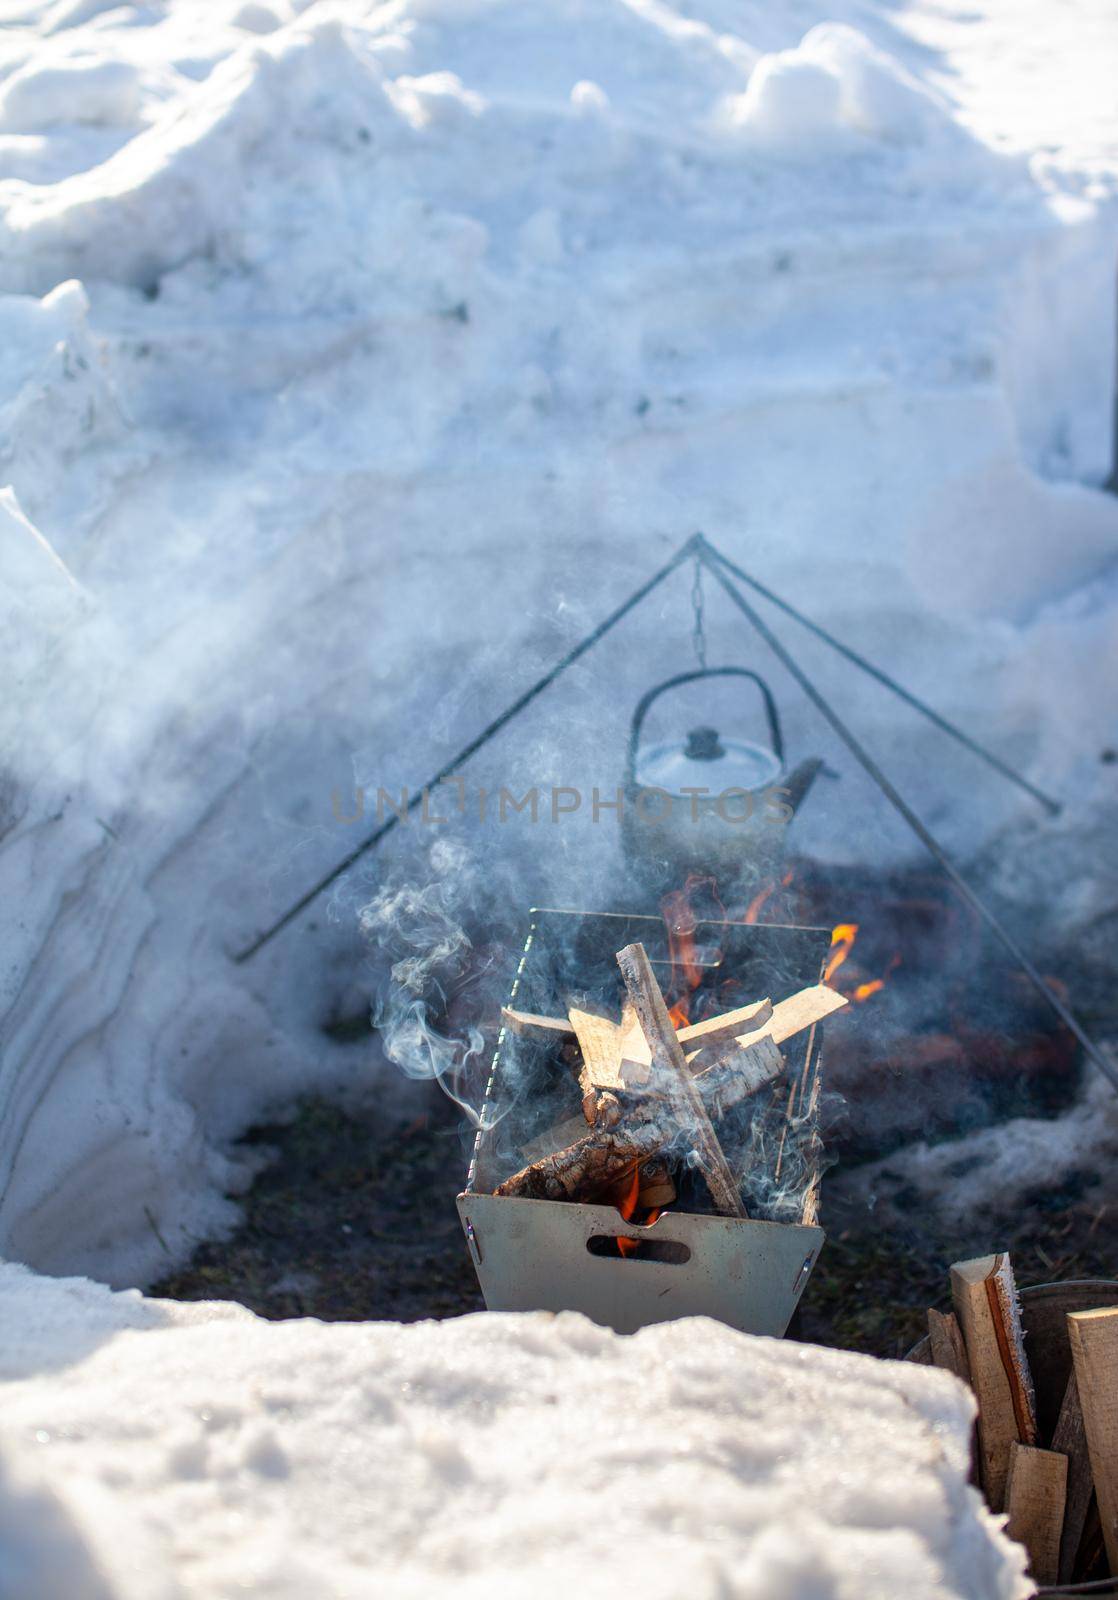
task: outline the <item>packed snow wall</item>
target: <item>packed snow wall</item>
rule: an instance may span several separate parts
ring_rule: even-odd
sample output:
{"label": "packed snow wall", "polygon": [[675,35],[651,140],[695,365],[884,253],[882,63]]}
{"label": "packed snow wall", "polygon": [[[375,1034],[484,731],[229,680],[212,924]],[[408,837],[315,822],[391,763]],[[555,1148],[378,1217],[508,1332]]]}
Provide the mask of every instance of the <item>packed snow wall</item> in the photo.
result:
{"label": "packed snow wall", "polygon": [[[1098,488],[1110,469],[1114,350],[1114,166],[1030,158],[1027,131],[1003,149],[947,96],[948,66],[879,10],[722,5],[419,2],[193,7],[179,0],[153,19],[94,7],[30,9],[0,55],[0,260],[3,664],[0,874],[4,889],[0,1247],[39,1269],[142,1284],[235,1217],[226,1196],[252,1174],[228,1141],[306,1087],[360,1094],[380,1068],[336,1053],[319,1028],[360,970],[355,910],[369,889],[354,877],[248,965],[230,957],[355,841],[331,795],[418,782],[699,526],[722,548],[1071,803],[1055,824],[810,646],[804,655],[928,821],[964,856],[994,842],[1068,922],[1099,911],[1093,840],[1111,819],[1105,699],[1080,690],[1116,674],[1113,571],[1118,509]],[[629,708],[663,663],[690,665],[688,578],[684,575],[470,769],[477,783],[616,783]],[[586,896],[615,836],[585,822],[533,835],[528,821],[485,838],[522,901]],[[803,846],[841,856],[912,848],[855,773],[804,815]],[[840,753],[777,672],[790,747],[841,764]],[[711,657],[761,665],[760,648],[708,594]]]}

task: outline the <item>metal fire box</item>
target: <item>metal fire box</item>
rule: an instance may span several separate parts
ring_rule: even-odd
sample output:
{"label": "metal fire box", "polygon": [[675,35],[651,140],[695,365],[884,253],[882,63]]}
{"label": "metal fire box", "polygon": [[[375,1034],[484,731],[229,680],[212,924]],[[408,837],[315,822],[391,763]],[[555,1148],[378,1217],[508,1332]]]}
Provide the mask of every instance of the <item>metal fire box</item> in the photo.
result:
{"label": "metal fire box", "polygon": [[[494,1053],[482,1121],[465,1188],[456,1203],[488,1310],[574,1309],[622,1333],[683,1316],[708,1315],[748,1333],[783,1336],[825,1238],[816,1221],[818,1171],[810,1171],[791,1220],[744,1220],[677,1209],[665,1211],[648,1227],[625,1222],[613,1206],[494,1196],[492,1189],[531,1158],[525,1148],[570,1111],[571,1068],[557,1058],[555,1040],[524,1038],[502,1029]],[[535,909],[509,1002],[521,1010],[563,1015],[572,996],[620,1010],[622,985],[614,953],[628,943],[642,941],[664,987],[673,968],[665,926],[659,917]],[[695,924],[693,961],[723,1010],[770,995],[774,1000],[819,981],[831,939],[827,929],[703,921]],[[787,1075],[801,1107],[814,1103],[820,1063],[821,1024],[786,1042]],[[635,1241],[634,1253],[623,1255],[612,1242],[620,1237]]]}

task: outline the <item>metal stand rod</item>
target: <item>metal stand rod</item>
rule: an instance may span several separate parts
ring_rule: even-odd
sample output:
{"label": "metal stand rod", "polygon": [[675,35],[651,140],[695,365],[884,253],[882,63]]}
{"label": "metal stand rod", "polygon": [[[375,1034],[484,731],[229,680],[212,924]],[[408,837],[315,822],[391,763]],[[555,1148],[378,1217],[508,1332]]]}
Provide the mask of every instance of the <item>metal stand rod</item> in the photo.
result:
{"label": "metal stand rod", "polygon": [[1094,1066],[1118,1089],[1118,1066],[1107,1057],[1072,1012],[1057,995],[994,912],[981,900],[936,840],[847,725],[727,576],[714,549],[703,540],[699,549],[708,570],[793,677],[858,762],[948,876],[967,903],[988,926],[1062,1022],[1071,1031]]}
{"label": "metal stand rod", "polygon": [[719,551],[700,534],[700,547],[709,568],[711,560],[717,561],[728,571],[882,685],[1018,787],[1034,798],[1053,815],[1059,814],[1062,808],[1060,803],[1036,787],[1027,779],[868,660],[751,576]]}
{"label": "metal stand rod", "polygon": [[[540,695],[564,672],[592,648],[618,623],[699,548],[700,535],[693,535],[657,572],[467,744],[452,757],[410,798],[402,815],[407,815],[419,806],[425,793],[456,773],[457,769]],[[246,962],[295,919],[324,891],[332,885],[367,852],[375,847],[403,818],[395,812],[349,852],[329,873],[310,888],[272,924],[232,958],[238,964]]]}

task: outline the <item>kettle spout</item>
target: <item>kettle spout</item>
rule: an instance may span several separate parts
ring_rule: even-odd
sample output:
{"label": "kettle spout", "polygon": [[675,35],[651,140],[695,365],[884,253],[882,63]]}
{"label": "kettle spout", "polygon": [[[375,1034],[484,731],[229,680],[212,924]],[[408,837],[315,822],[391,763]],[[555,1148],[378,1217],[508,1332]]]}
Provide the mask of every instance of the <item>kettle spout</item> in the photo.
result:
{"label": "kettle spout", "polygon": [[810,758],[800,763],[785,780],[782,785],[787,803],[795,814],[816,779],[824,764],[820,758]]}

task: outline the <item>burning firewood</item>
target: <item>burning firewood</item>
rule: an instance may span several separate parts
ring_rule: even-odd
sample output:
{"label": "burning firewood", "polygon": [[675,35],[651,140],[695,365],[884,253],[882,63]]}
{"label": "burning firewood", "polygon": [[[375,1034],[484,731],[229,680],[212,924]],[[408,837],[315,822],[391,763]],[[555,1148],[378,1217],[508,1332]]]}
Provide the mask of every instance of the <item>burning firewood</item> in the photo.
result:
{"label": "burning firewood", "polygon": [[[759,1030],[769,1021],[773,1013],[771,1000],[764,1000],[676,1029],[676,1038],[686,1049],[687,1060],[692,1061],[700,1049],[705,1051],[716,1045],[732,1042],[736,1035],[749,1035]],[[638,1082],[635,1069],[643,1069],[644,1080],[648,1077],[651,1065],[651,1051],[631,1001],[627,999],[623,1013],[622,1072],[626,1082]]]}
{"label": "burning firewood", "polygon": [[594,1130],[571,1145],[536,1160],[497,1186],[495,1195],[521,1198],[577,1201],[625,1176],[639,1163],[657,1154],[670,1139],[671,1131],[667,1123],[635,1111],[623,1119],[615,1097],[603,1094],[597,1107]]}
{"label": "burning firewood", "polygon": [[638,941],[617,952],[618,964],[650,1049],[653,1075],[660,1080],[657,1086],[683,1120],[694,1143],[700,1169],[717,1207],[725,1214],[742,1218],[747,1215],[741,1197],[689,1068],[643,946]]}
{"label": "burning firewood", "polygon": [[[567,1147],[539,1157],[496,1187],[494,1194],[525,1198],[581,1200],[631,1171],[634,1166],[655,1156],[677,1136],[674,1112],[652,1096],[634,1104],[623,1114],[616,1096],[604,1092],[598,1099],[593,1130]],[[780,1074],[786,1063],[771,1039],[764,1038],[741,1052],[732,1064],[722,1063],[690,1081],[711,1116],[718,1117]]]}
{"label": "burning firewood", "polygon": [[532,1162],[566,1148],[584,1137],[586,1133],[586,1118],[581,1112],[553,1125],[543,1133],[524,1142],[520,1148],[521,1156]]}
{"label": "burning firewood", "polygon": [[[766,999],[679,1029],[675,1034],[680,1044],[687,1047],[687,1060],[692,1063],[710,1064],[722,1048],[752,1043],[757,1035],[765,1033],[779,1045],[849,1004],[848,998],[824,984],[810,986],[775,1004]],[[627,1032],[622,1045],[622,1076],[626,1083],[635,1082],[625,1071],[629,1064],[648,1066],[652,1056],[642,1032]]]}
{"label": "burning firewood", "polygon": [[[651,1054],[639,1018],[627,999],[620,1026],[603,1017],[574,1008],[568,1014],[582,1053],[579,1078],[586,1120],[592,1122],[597,1095],[605,1092],[619,1095],[648,1088],[651,1077]],[[693,1040],[703,1048],[684,1053],[692,1072],[707,1069],[719,1060],[734,1061],[741,1057],[743,1047],[770,1033],[767,1025],[775,1012],[768,999],[678,1031],[675,1036],[680,1045]],[[750,1057],[742,1059],[742,1069],[748,1071]]]}
{"label": "burning firewood", "polygon": [[[677,1029],[677,1038],[684,1044],[704,1045],[760,1028],[772,1015],[771,1002],[766,999]],[[501,1017],[504,1025],[522,1037],[538,1031],[568,1038],[577,1033],[570,1018],[523,1011],[509,1006],[501,1006]],[[622,1039],[622,1058],[637,1066],[650,1064],[647,1042],[631,1002],[627,999],[624,1004],[621,1023]],[[829,989],[833,1002],[830,1010],[847,1003],[845,998]],[[805,990],[803,994],[813,994],[815,990]]]}
{"label": "burning firewood", "polygon": [[978,1427],[980,1477],[991,1510],[1003,1510],[1012,1443],[1017,1442],[1032,1446],[1037,1442],[1036,1410],[1031,1376],[1026,1359],[1015,1283],[1009,1257],[1004,1253],[955,1264],[950,1270],[953,1301],[965,1342],[972,1383],[979,1406]]}
{"label": "burning firewood", "polygon": [[634,1013],[627,1018],[622,1012],[621,1027],[604,1016],[572,1007],[568,1014],[582,1054],[582,1061],[579,1067],[579,1085],[582,1089],[582,1106],[587,1122],[593,1122],[593,1109],[599,1093],[615,1094],[648,1083],[649,1069],[622,1060],[625,1038],[632,1037],[633,1027],[641,1028]]}
{"label": "burning firewood", "polygon": [[781,1001],[773,1007],[772,1018],[763,1030],[779,1045],[849,1004],[848,998],[824,984],[817,984],[803,989]]}
{"label": "burning firewood", "polygon": [[652,1068],[646,1042],[637,1014],[627,994],[623,1000],[619,1040],[621,1060],[620,1070],[622,1081],[628,1088],[647,1083]]}
{"label": "burning firewood", "polygon": [[[668,1144],[692,1148],[718,1210],[743,1219],[747,1214],[712,1123],[731,1107],[772,1081],[785,1067],[778,1043],[809,1027],[848,1002],[823,984],[809,987],[775,1005],[766,998],[676,1030],[642,945],[631,945],[617,956],[627,989],[620,1022],[573,1005],[566,1019],[503,1008],[505,1025],[521,1034],[539,1030],[577,1043],[584,1119],[594,1130],[587,1134],[575,1118],[559,1124],[523,1148],[528,1164],[493,1191],[500,1196],[588,1199],[631,1178],[636,1202],[646,1210],[669,1204],[676,1198],[668,1162],[652,1160]],[[637,1166],[645,1167],[644,1182],[634,1176]]]}
{"label": "burning firewood", "polygon": [[560,1036],[571,1037],[573,1030],[569,1018],[560,1018],[529,1012],[524,1012],[508,1006],[502,1006],[501,1015],[503,1024],[519,1036],[525,1036],[536,1030]]}
{"label": "burning firewood", "polygon": [[[522,1037],[535,1031],[579,1042],[583,1058],[580,1073],[584,1094],[639,1088],[649,1082],[652,1053],[632,1001],[626,997],[619,1025],[604,1017],[573,1008],[566,1019],[502,1006],[502,1023]],[[848,999],[823,984],[804,989],[775,1005],[767,998],[674,1030],[689,1062],[709,1066],[724,1051],[751,1042],[763,1029],[778,1045],[848,1004]]]}
{"label": "burning firewood", "polygon": [[637,1196],[637,1208],[642,1211],[665,1208],[673,1204],[678,1196],[666,1159],[655,1157],[643,1163],[640,1168]]}

